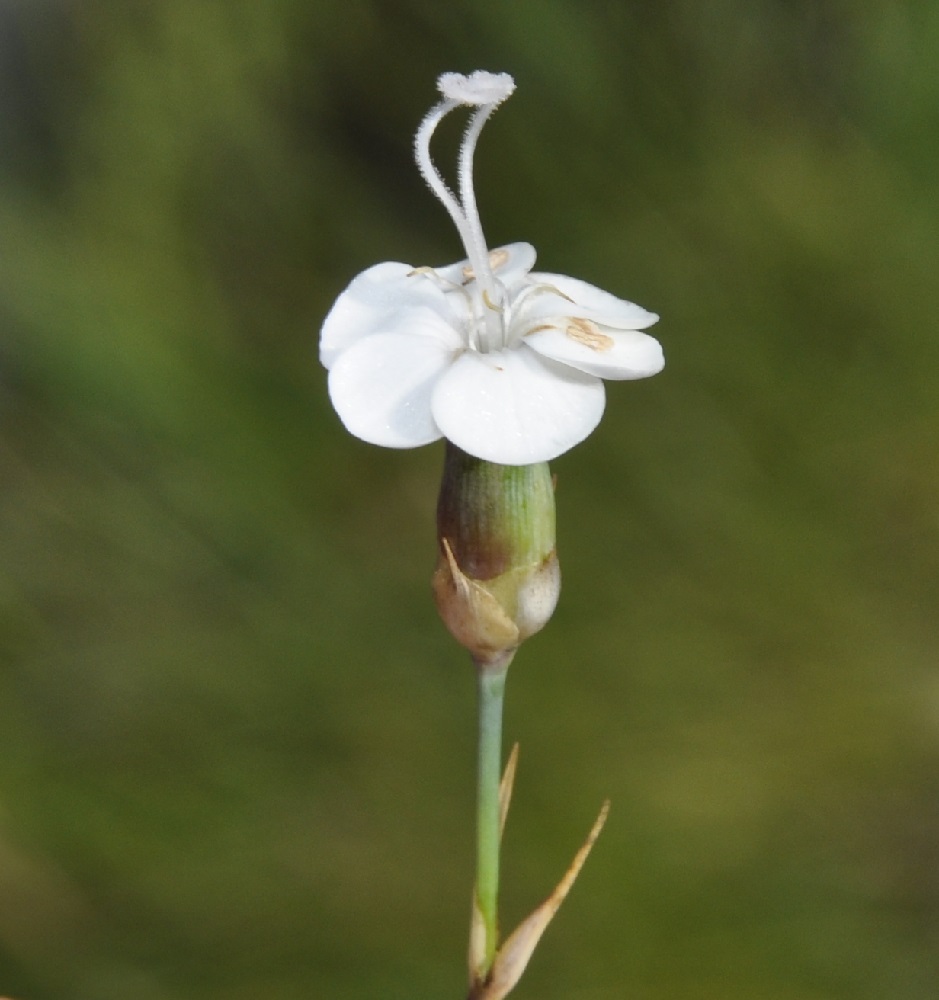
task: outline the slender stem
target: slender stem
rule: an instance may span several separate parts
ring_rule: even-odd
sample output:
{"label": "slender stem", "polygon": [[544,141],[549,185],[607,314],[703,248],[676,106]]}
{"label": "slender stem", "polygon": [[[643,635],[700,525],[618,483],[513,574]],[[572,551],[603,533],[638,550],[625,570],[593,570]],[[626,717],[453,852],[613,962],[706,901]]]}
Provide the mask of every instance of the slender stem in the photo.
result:
{"label": "slender stem", "polygon": [[485,973],[489,970],[495,957],[498,943],[498,927],[497,908],[499,873],[500,827],[499,789],[501,776],[501,746],[503,701],[507,664],[495,666],[478,667],[478,716],[479,722],[477,812],[477,859],[476,882],[477,903],[485,931]]}

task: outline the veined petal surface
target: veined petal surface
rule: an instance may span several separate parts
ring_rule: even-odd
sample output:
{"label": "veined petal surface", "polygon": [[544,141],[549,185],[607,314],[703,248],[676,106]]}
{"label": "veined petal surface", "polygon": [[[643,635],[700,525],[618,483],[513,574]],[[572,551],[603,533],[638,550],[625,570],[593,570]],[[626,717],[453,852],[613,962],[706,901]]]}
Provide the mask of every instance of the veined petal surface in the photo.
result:
{"label": "veined petal surface", "polygon": [[433,417],[441,434],[468,453],[488,461],[509,465],[524,465],[556,458],[587,437],[600,421],[605,403],[604,386],[599,379],[541,356],[525,347],[487,354],[464,352],[439,379],[431,402]]}

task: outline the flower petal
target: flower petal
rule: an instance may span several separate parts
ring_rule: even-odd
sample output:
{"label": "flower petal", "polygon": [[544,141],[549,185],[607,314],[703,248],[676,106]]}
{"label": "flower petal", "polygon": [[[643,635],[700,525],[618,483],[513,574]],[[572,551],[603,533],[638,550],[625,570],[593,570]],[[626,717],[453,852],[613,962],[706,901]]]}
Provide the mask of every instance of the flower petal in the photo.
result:
{"label": "flower petal", "polygon": [[433,417],[443,436],[471,455],[500,464],[525,465],[555,458],[586,438],[599,422],[604,408],[604,387],[598,379],[569,367],[563,366],[522,347],[517,349],[487,354],[468,352],[461,355],[436,384],[432,400]]}
{"label": "flower petal", "polygon": [[659,316],[634,303],[619,298],[582,280],[563,275],[533,271],[528,277],[531,282],[552,287],[562,294],[560,298],[549,294],[542,296],[532,296],[525,311],[526,320],[560,314],[591,319],[604,325],[623,330],[642,330],[658,321]]}
{"label": "flower petal", "polygon": [[439,439],[441,434],[432,415],[431,400],[436,382],[451,364],[462,343],[458,335],[441,324],[426,322],[424,326],[418,325],[407,332],[394,332],[364,337],[341,353],[330,370],[328,384],[331,401],[345,427],[354,435],[367,442],[393,448],[417,447]]}
{"label": "flower petal", "polygon": [[[509,289],[523,279],[534,265],[536,258],[535,248],[527,242],[516,242],[490,251],[490,259],[495,277]],[[443,279],[457,285],[465,284],[471,267],[469,260],[463,261],[433,269]]]}
{"label": "flower petal", "polygon": [[609,379],[626,380],[639,379],[657,374],[665,366],[662,347],[656,339],[644,333],[628,330],[615,330],[582,320],[561,318],[556,326],[541,328],[525,337],[523,342],[541,355],[595,376]]}
{"label": "flower petal", "polygon": [[408,264],[397,262],[385,262],[376,265],[359,274],[339,296],[323,322],[320,339],[320,361],[327,369],[332,367],[339,354],[361,338],[386,331],[391,316],[400,311],[423,307],[433,309],[446,321],[453,318],[445,293],[432,281]]}

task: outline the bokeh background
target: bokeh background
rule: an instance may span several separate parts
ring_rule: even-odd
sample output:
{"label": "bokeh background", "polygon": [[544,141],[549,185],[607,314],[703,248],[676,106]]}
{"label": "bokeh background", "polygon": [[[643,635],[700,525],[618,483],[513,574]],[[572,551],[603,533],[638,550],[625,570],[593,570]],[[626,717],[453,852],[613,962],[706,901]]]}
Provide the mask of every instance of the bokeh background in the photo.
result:
{"label": "bokeh background", "polygon": [[[3,0],[0,28],[0,993],[22,1000],[413,1000],[462,996],[472,850],[474,688],[470,665],[437,622],[427,586],[435,552],[433,514],[442,448],[386,453],[350,438],[332,413],[314,348],[322,315],[354,273],[381,259],[437,264],[463,256],[449,222],[412,167],[410,140],[442,70],[510,70],[519,90],[485,130],[476,181],[490,241],[530,240],[544,268],[576,275],[658,311],[669,366],[657,379],[609,387],[607,417],[588,442],[556,462],[564,594],[554,621],[519,654],[509,679],[507,737],[522,741],[521,769],[505,847],[504,922],[510,927],[547,893],[608,795],[614,804],[606,832],[515,995],[560,1000],[930,1000],[939,994],[939,332],[935,318],[939,256],[939,6],[927,0],[866,5],[829,0],[371,2],[363,0]],[[455,151],[456,128],[436,147],[443,162]]]}

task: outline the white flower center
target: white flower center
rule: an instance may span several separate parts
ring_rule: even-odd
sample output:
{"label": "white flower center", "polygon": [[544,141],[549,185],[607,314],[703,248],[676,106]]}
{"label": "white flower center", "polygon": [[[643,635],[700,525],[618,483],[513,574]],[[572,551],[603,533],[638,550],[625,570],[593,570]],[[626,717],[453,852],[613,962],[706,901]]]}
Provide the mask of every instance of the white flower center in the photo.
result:
{"label": "white flower center", "polygon": [[[505,345],[504,288],[492,272],[504,261],[493,261],[488,251],[476,203],[472,172],[475,147],[483,126],[497,106],[514,92],[515,83],[510,75],[477,71],[467,76],[447,72],[438,79],[438,88],[444,98],[425,115],[415,137],[415,155],[418,168],[424,180],[449,213],[459,233],[469,260],[469,278],[474,279],[469,287],[471,321],[474,328],[470,337],[470,345],[483,353],[502,349]],[[474,107],[461,144],[458,163],[459,198],[451,191],[433,162],[430,153],[430,140],[439,122],[453,110],[462,105]]]}

